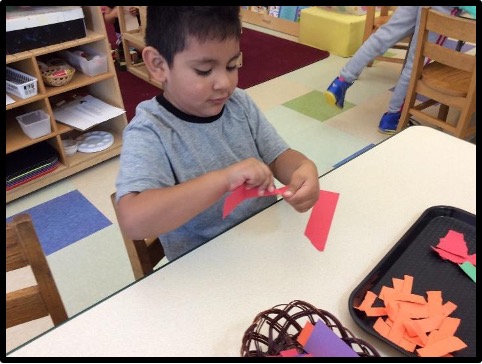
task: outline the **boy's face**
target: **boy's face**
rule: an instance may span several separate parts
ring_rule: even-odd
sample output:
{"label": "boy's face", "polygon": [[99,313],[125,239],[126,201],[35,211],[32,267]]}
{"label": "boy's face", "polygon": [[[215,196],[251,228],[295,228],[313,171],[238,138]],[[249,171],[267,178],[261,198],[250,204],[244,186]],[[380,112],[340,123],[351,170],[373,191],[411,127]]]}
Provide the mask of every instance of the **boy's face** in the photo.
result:
{"label": "boy's face", "polygon": [[207,40],[203,43],[192,37],[188,37],[185,49],[174,57],[173,66],[166,71],[166,81],[163,88],[165,98],[180,110],[187,114],[202,117],[214,116],[220,112],[237,85],[238,81],[238,75],[237,60],[240,54],[239,41],[233,37],[223,41],[215,40]]}

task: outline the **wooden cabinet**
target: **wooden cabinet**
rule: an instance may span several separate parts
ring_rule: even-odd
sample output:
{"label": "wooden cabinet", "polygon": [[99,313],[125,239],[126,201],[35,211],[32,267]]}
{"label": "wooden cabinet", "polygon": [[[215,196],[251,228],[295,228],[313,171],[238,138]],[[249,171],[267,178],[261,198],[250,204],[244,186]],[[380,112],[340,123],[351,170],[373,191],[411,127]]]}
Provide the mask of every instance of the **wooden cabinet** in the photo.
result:
{"label": "wooden cabinet", "polygon": [[[121,31],[123,52],[124,54],[127,71],[160,89],[162,89],[162,85],[151,77],[143,61],[134,63],[130,53],[130,49],[134,48],[140,51],[145,47],[145,42],[144,38],[145,34],[145,26],[147,21],[146,16],[147,6],[138,6],[140,18],[140,25],[138,28],[128,29],[126,18],[127,9],[131,6],[124,6],[122,11],[118,11],[119,26]],[[238,66],[242,67],[242,52],[238,62]]]}
{"label": "wooden cabinet", "polygon": [[283,33],[297,37],[299,37],[299,22],[292,21],[281,18],[277,18],[264,13],[258,12],[243,8],[241,8],[241,17],[243,22],[249,23]]}
{"label": "wooden cabinet", "polygon": [[121,6],[118,10],[119,27],[121,31],[122,43],[126,66],[127,71],[149,83],[157,87],[162,89],[162,85],[156,81],[152,79],[147,68],[143,62],[134,63],[130,53],[130,49],[134,48],[140,51],[145,47],[144,34],[145,36],[145,26],[147,21],[146,16],[146,6],[138,6],[140,18],[140,25],[138,28],[128,29],[126,22],[126,13],[129,6]]}
{"label": "wooden cabinet", "polygon": [[[114,135],[114,144],[103,151],[92,153],[77,153],[72,156],[67,156],[62,147],[62,139],[75,138],[83,133],[69,126],[56,121],[52,111],[56,104],[71,93],[80,94],[89,94],[113,106],[125,109],[122,98],[107,36],[103,17],[99,6],[83,6],[86,29],[86,37],[50,46],[30,50],[6,56],[6,65],[17,70],[38,78],[37,95],[24,99],[8,94],[15,102],[6,106],[6,150],[7,158],[10,153],[29,147],[37,143],[46,141],[58,151],[60,165],[55,170],[42,176],[6,191],[6,199],[7,203],[27,194],[120,154],[122,142],[122,133],[127,123],[126,113],[97,125],[88,131],[99,130],[108,131]],[[77,70],[72,80],[64,86],[50,87],[43,82],[37,61],[39,57],[59,51],[76,47],[86,45],[100,54],[107,54],[108,72],[91,77]],[[31,139],[24,134],[15,117],[39,109],[50,115],[51,133],[36,139]]]}

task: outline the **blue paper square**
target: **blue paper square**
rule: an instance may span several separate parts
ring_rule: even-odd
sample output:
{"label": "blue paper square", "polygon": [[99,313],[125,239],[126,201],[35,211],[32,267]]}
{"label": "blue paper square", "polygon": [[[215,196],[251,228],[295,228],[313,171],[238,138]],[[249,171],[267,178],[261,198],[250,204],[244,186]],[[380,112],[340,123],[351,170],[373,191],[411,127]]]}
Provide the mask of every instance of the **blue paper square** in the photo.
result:
{"label": "blue paper square", "polygon": [[[112,224],[112,222],[108,219],[90,202],[77,190],[75,190],[24,211],[21,213],[28,213],[31,217],[45,255],[51,254],[96,232]],[[13,217],[13,216],[6,219],[8,223]]]}

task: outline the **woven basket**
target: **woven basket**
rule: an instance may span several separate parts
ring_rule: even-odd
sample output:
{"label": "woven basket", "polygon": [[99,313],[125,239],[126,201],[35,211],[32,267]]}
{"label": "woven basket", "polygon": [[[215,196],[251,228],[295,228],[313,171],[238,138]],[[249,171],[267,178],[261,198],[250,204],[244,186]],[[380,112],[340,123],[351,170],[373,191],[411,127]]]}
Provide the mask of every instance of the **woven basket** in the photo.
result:
{"label": "woven basket", "polygon": [[308,320],[314,325],[320,319],[361,357],[379,357],[379,354],[373,346],[361,339],[356,338],[351,332],[342,325],[338,319],[328,312],[317,308],[306,302],[298,300],[286,304],[278,305],[257,315],[252,324],[245,332],[242,341],[241,356],[246,357],[256,357],[275,356],[279,355],[281,351],[291,349],[297,349],[298,353],[304,353],[303,347],[296,341],[299,334]]}
{"label": "woven basket", "polygon": [[65,64],[64,65],[50,66],[41,70],[42,78],[45,83],[50,86],[62,86],[68,84],[72,79],[75,73],[75,69],[69,65]]}

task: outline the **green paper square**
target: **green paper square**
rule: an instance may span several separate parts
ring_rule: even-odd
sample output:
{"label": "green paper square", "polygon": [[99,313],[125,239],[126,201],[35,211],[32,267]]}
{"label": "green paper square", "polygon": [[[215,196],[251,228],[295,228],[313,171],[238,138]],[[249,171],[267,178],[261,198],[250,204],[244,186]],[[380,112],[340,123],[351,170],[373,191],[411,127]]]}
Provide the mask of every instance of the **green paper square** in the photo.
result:
{"label": "green paper square", "polygon": [[338,108],[338,107],[328,104],[322,92],[318,91],[313,91],[282,104],[284,106],[322,122],[331,118],[355,106],[355,104],[345,101],[343,110]]}

